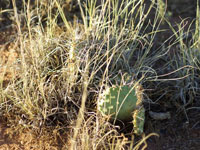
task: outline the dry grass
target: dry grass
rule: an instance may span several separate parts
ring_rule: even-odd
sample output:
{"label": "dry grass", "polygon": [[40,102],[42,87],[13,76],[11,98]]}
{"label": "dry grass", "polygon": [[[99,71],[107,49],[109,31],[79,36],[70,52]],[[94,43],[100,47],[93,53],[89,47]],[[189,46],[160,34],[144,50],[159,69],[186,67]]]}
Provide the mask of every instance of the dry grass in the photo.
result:
{"label": "dry grass", "polygon": [[[119,4],[115,1],[106,0],[100,6],[96,6],[96,1],[92,0],[85,3],[79,0],[69,7],[69,2],[53,0],[49,3],[43,3],[46,1],[36,1],[36,5],[31,5],[30,1],[23,3],[22,13],[20,12],[15,0],[12,0],[13,5],[13,9],[10,14],[17,29],[17,35],[14,41],[17,59],[12,59],[17,67],[17,77],[13,76],[9,78],[9,82],[5,87],[4,83],[6,79],[4,68],[0,68],[0,73],[3,73],[0,78],[0,91],[1,115],[7,118],[7,124],[11,130],[9,133],[18,141],[25,141],[23,148],[28,149],[36,145],[33,149],[68,149],[72,150],[79,149],[87,150],[106,149],[116,150],[129,149],[139,149],[139,147],[144,147],[145,139],[137,144],[133,135],[131,139],[118,132],[118,127],[111,124],[96,111],[96,106],[98,97],[105,85],[116,84],[117,79],[126,73],[133,75],[135,80],[141,80],[141,83],[152,81],[159,81],[156,71],[152,68],[156,61],[167,54],[169,50],[168,48],[156,49],[152,49],[154,44],[154,38],[164,17],[162,8],[153,1],[147,9],[143,0],[135,2],[127,0],[123,0],[124,4]],[[186,52],[184,51],[178,56],[186,59],[188,63],[177,61],[175,70],[185,66],[189,66],[198,68],[198,59],[192,52],[189,58]],[[68,18],[64,9],[69,13],[73,8],[78,6],[80,8],[79,17]],[[199,31],[196,29],[194,42],[189,49],[199,48]],[[148,20],[148,15],[152,9],[162,10],[162,12],[156,11],[154,21]],[[193,84],[182,89],[186,92],[191,91],[192,86],[194,94],[198,86]],[[179,35],[177,35],[177,40],[179,39],[181,51],[186,48],[183,44],[181,30]],[[10,64],[5,62],[5,58],[0,58],[0,65],[10,66]],[[175,74],[180,78],[189,74],[181,69],[183,75]],[[187,86],[196,75],[194,71],[192,76],[189,80]],[[150,134],[147,138],[156,134]],[[186,95],[177,95],[181,97]],[[199,25],[199,21],[195,24]]]}

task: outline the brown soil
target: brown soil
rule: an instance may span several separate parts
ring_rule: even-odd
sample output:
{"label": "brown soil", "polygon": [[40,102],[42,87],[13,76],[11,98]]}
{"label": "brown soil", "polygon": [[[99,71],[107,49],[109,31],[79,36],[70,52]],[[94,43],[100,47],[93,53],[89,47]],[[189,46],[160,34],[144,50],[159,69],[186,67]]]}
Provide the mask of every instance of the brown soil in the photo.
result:
{"label": "brown soil", "polygon": [[151,120],[151,126],[155,132],[159,134],[160,135],[159,139],[154,137],[148,140],[148,146],[147,150],[198,150],[200,146],[200,115],[198,115],[200,112],[199,110],[190,110],[192,111],[188,111],[189,122],[185,117],[185,116],[178,114],[180,115],[174,114],[174,115],[170,120],[156,121]]}
{"label": "brown soil", "polygon": [[18,55],[17,51],[19,48],[18,43],[16,40],[16,32],[13,28],[9,28],[5,30],[0,32],[1,36],[0,37],[0,82],[3,82],[3,86],[4,86],[12,79],[13,79],[17,78],[18,74],[17,76],[18,73],[17,73],[19,69],[17,66],[17,61]]}
{"label": "brown soil", "polygon": [[64,138],[62,138],[63,141],[60,140],[59,135],[55,129],[55,133],[54,130],[53,130],[50,136],[49,132],[50,133],[49,131],[45,131],[41,129],[41,133],[37,133],[33,130],[23,129],[24,128],[17,129],[13,127],[8,127],[4,122],[6,121],[1,121],[0,124],[0,150],[56,150],[60,149],[60,150],[65,147]]}

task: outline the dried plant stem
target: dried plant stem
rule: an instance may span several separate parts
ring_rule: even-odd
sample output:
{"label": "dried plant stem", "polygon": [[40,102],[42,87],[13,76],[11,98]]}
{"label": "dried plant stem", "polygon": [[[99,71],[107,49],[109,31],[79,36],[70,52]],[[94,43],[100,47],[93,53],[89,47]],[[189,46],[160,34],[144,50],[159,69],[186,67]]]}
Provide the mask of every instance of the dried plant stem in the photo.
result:
{"label": "dried plant stem", "polygon": [[81,105],[78,115],[77,119],[76,126],[74,129],[74,133],[73,137],[71,141],[70,150],[74,150],[75,149],[76,141],[78,133],[79,130],[84,119],[85,103],[87,99],[88,94],[88,90],[87,90],[89,83],[88,72],[89,68],[89,64],[86,64],[85,71],[83,74],[83,93],[82,98]]}

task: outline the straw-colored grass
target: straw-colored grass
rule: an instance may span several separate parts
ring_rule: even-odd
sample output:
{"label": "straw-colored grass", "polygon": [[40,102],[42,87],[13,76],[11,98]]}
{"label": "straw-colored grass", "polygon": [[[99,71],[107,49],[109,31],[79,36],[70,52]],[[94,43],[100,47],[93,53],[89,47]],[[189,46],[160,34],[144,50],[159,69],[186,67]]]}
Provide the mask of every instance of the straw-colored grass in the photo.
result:
{"label": "straw-colored grass", "polygon": [[[144,0],[133,1],[129,0],[124,0],[120,3],[116,0],[106,0],[102,1],[101,5],[96,5],[97,0],[74,1],[80,10],[78,17],[66,17],[65,6],[69,7],[69,1],[52,0],[47,3],[37,0],[34,7],[31,5],[30,0],[22,6],[22,13],[16,5],[16,0],[12,0],[13,6],[11,13],[17,31],[17,35],[14,42],[17,46],[15,49],[19,56],[15,61],[17,76],[13,76],[8,84],[4,86],[4,76],[0,76],[0,91],[1,115],[6,118],[8,125],[12,127],[14,133],[18,134],[26,130],[35,131],[36,136],[40,130],[41,134],[46,133],[47,139],[54,140],[50,137],[56,137],[52,145],[44,149],[51,149],[58,140],[56,138],[59,137],[62,149],[79,150],[85,150],[108,149],[112,150],[133,149],[145,148],[146,138],[157,134],[152,134],[143,137],[141,141],[134,140],[134,134],[130,140],[125,135],[118,133],[118,127],[109,123],[107,119],[102,117],[96,110],[96,105],[100,94],[106,85],[112,85],[126,73],[133,75],[134,79],[142,82],[140,83],[159,81],[157,73],[152,67],[157,61],[168,53],[169,47],[157,49],[153,49],[155,34],[160,32],[159,25],[163,22],[164,16],[164,12],[163,3],[159,2],[153,0],[149,6],[144,5]],[[183,62],[177,61],[175,70],[185,66],[195,67],[199,69],[197,64],[199,59],[194,53],[182,51],[179,56]],[[199,46],[199,20],[196,21],[197,26],[192,45],[188,49],[196,50]],[[174,32],[182,50],[186,48],[182,41],[183,34],[180,27],[180,35]],[[180,77],[193,73],[193,77],[185,80],[190,80],[187,85],[196,77],[194,72],[188,73],[187,71],[184,73],[182,68]],[[148,16],[151,10],[155,10],[155,19],[149,20]],[[185,93],[192,88],[198,88],[195,83],[190,86],[184,86]],[[39,150],[45,147],[37,147]],[[178,95],[182,97],[186,95]]]}

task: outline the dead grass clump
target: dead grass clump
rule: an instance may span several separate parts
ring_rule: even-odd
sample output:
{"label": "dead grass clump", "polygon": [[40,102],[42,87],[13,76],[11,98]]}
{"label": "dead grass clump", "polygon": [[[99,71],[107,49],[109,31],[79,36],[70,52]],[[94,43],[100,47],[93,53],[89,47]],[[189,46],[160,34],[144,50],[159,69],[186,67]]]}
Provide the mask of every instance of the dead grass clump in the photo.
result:
{"label": "dead grass clump", "polygon": [[[148,8],[145,7],[143,0],[135,1],[125,0],[126,6],[115,1],[106,1],[99,7],[96,6],[96,1],[94,0],[83,3],[79,0],[74,4],[79,7],[79,13],[81,20],[76,17],[69,21],[62,4],[66,2],[71,7],[70,1],[35,1],[36,5],[23,1],[24,11],[20,14],[15,0],[13,0],[13,21],[17,29],[17,35],[16,40],[18,48],[17,59],[20,70],[19,78],[13,78],[7,86],[1,86],[0,93],[0,97],[2,116],[7,118],[8,125],[12,127],[8,132],[25,148],[42,149],[52,149],[59,147],[72,150],[77,149],[120,149],[137,149],[146,142],[145,137],[137,146],[132,139],[127,139],[124,135],[120,135],[117,130],[117,126],[112,125],[96,111],[96,106],[99,95],[106,86],[123,82],[122,77],[126,74],[133,76],[133,80],[140,81],[142,84],[148,81],[159,81],[156,71],[152,68],[158,60],[167,54],[169,49],[163,48],[157,49],[153,49],[154,39],[164,16],[160,17],[159,11],[156,11],[154,22],[144,23],[153,8],[159,9],[155,1],[151,2]],[[1,58],[5,62],[13,57]],[[24,23],[19,17],[24,16]],[[67,8],[67,12],[72,11],[71,8]],[[5,76],[0,80],[6,80]],[[63,23],[58,24],[59,21]]]}

